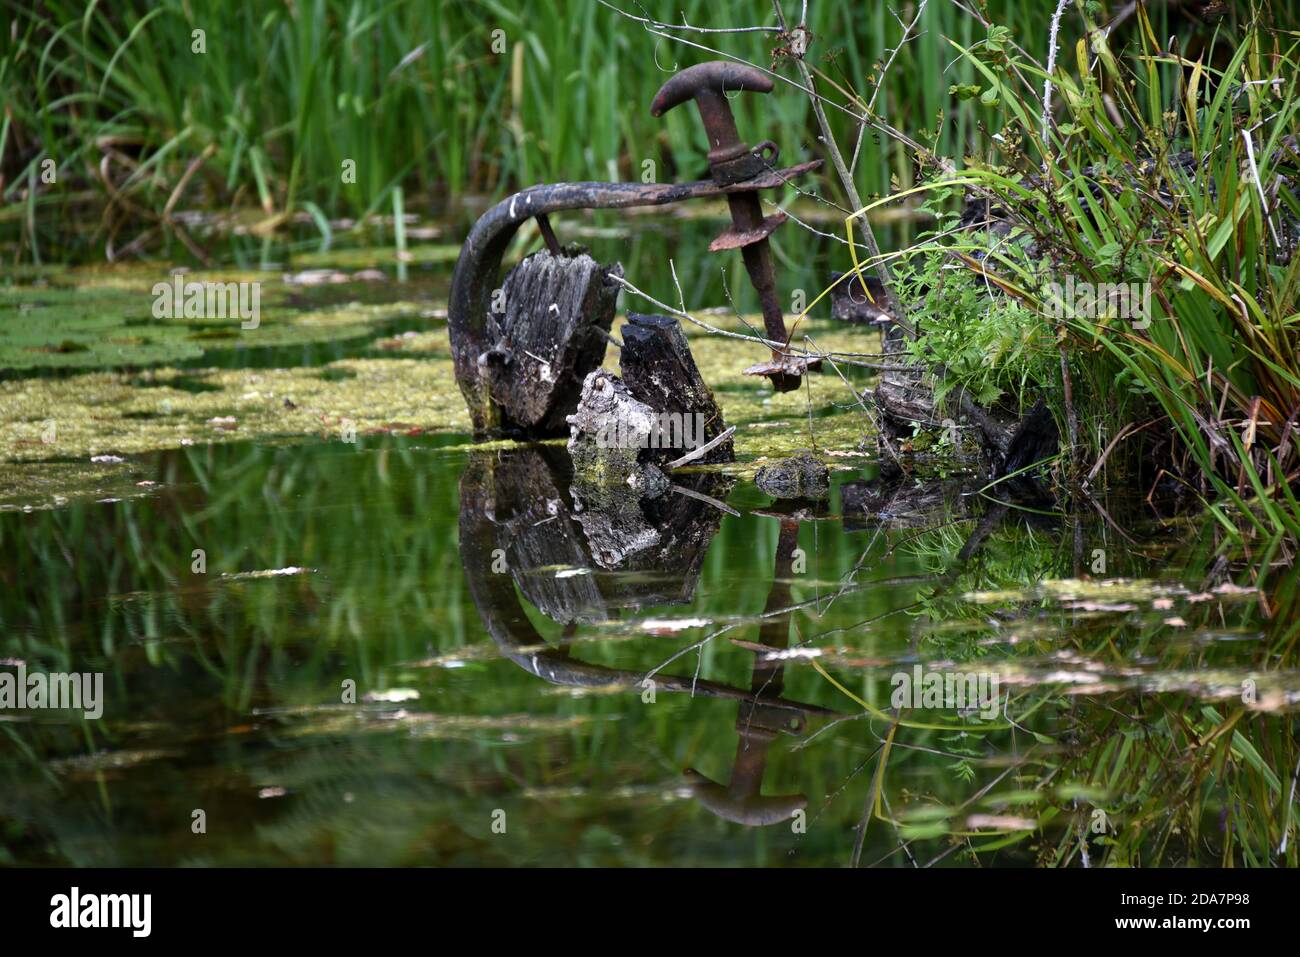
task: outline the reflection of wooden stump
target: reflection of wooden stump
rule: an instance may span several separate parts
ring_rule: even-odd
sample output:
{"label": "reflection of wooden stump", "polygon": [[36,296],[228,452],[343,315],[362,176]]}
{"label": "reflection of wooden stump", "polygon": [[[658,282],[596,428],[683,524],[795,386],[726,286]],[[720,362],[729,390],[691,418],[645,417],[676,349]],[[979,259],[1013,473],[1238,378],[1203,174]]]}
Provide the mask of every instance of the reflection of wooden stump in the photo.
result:
{"label": "reflection of wooden stump", "polygon": [[811,451],[803,450],[790,457],[776,461],[757,470],[753,481],[759,489],[776,499],[798,499],[819,500],[827,497],[829,489],[829,467]]}
{"label": "reflection of wooden stump", "polygon": [[601,620],[607,617],[605,602],[592,574],[581,574],[557,577],[558,568],[588,568],[589,557],[581,530],[570,516],[568,505],[567,457],[562,451],[541,446],[502,452],[491,472],[491,481],[481,483],[491,493],[491,502],[483,503],[497,530],[495,547],[504,551],[506,568],[525,597],[549,618],[561,623]]}
{"label": "reflection of wooden stump", "polygon": [[[723,513],[710,504],[674,491],[669,491],[653,499],[643,499],[640,506],[647,522],[658,531],[658,542],[632,556],[621,569],[629,573],[617,596],[606,594],[610,603],[625,602],[633,607],[648,604],[682,604],[691,602],[710,545],[719,529]],[[713,474],[696,474],[676,479],[676,485],[718,499],[725,499],[735,482],[730,477]]]}
{"label": "reflection of wooden stump", "polygon": [[[606,620],[616,608],[690,602],[709,547],[718,530],[722,513],[708,503],[667,490],[651,501],[632,494],[624,500],[604,502],[600,508],[585,508],[572,484],[570,459],[562,449],[538,446],[474,456],[462,487],[462,515],[479,514],[478,527],[492,538],[474,544],[490,567],[499,548],[504,564],[477,571],[485,580],[512,579],[526,599],[547,617],[562,624]],[[725,497],[733,480],[705,473],[681,481],[694,491]],[[586,570],[576,574],[561,574],[565,570]]]}
{"label": "reflection of wooden stump", "polygon": [[586,374],[599,366],[604,357],[619,287],[609,276],[621,274],[621,266],[603,266],[586,254],[557,256],[542,250],[521,261],[506,277],[499,296],[489,305],[487,337],[492,344],[479,361],[487,370],[492,396],[512,426],[536,435],[563,434],[565,416],[576,406]]}

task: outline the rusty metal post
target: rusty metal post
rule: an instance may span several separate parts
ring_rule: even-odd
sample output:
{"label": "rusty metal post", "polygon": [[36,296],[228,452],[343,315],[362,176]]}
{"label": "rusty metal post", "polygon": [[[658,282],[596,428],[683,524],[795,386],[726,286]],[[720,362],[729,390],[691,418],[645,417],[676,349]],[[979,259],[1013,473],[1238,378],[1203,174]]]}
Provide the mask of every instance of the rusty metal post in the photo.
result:
{"label": "rusty metal post", "polygon": [[[718,186],[734,186],[755,178],[775,163],[778,150],[770,140],[751,148],[741,140],[726,95],[728,91],[770,92],[774,86],[770,77],[755,68],[726,61],[711,61],[687,68],[667,81],[652,100],[651,113],[657,117],[690,99],[695,101],[711,146],[707,158],[712,176]],[[733,226],[711,242],[710,251],[741,248],[746,270],[760,300],[767,339],[786,345],[788,338],[775,281],[775,269],[768,238],[787,218],[783,212],[764,218],[757,190],[740,190],[727,195]],[[769,376],[776,392],[796,390],[809,363],[773,349],[772,362],[747,369],[747,373]]]}

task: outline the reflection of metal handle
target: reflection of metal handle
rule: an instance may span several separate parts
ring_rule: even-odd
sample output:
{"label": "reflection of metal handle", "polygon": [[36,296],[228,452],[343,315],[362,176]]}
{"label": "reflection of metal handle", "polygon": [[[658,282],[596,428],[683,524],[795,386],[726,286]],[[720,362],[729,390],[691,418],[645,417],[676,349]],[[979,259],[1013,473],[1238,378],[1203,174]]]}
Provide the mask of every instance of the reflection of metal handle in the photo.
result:
{"label": "reflection of metal handle", "polygon": [[709,811],[726,820],[746,826],[763,826],[780,823],[792,818],[795,813],[807,807],[807,798],[803,795],[762,796],[755,787],[748,786],[758,782],[745,781],[746,787],[737,790],[733,776],[733,788],[724,787],[692,768],[683,773],[692,793]]}

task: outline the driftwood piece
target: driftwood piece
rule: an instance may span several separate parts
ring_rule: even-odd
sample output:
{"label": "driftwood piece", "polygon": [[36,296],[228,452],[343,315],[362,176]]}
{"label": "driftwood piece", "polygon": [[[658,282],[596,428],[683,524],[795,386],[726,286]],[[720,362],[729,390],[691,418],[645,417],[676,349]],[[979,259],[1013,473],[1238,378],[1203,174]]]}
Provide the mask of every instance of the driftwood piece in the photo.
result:
{"label": "driftwood piece", "polygon": [[489,346],[478,360],[486,375],[492,399],[502,412],[502,427],[535,436],[562,434],[566,416],[577,405],[584,376],[601,364],[605,354],[619,287],[611,277],[622,274],[621,265],[603,266],[585,253],[554,255],[544,249],[524,259],[511,270],[489,309],[486,329]]}
{"label": "driftwood piece", "polygon": [[[623,345],[620,358],[620,367],[624,383],[633,396],[659,412],[686,417],[699,415],[703,424],[703,436],[696,436],[701,444],[713,440],[726,430],[726,423],[710,389],[699,373],[678,320],[672,317],[629,313],[627,323],[622,330]],[[734,443],[728,438],[697,460],[697,464],[728,462],[734,460]],[[677,458],[682,451],[652,450],[651,459],[665,461]],[[683,431],[691,420],[682,419]]]}

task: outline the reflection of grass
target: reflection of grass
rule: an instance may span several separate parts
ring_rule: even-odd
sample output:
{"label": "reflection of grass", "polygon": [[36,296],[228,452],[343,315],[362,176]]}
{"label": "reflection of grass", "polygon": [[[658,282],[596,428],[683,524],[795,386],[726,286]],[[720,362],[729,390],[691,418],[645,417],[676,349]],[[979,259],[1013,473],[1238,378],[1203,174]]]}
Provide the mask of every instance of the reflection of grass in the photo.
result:
{"label": "reflection of grass", "polygon": [[[1041,708],[1053,715],[1053,735],[1011,749],[1018,756],[1008,764],[984,760],[1005,751],[1005,722],[986,722],[943,733],[927,713],[891,712],[863,701],[824,671],[825,677],[873,718],[871,732],[879,743],[868,806],[871,816],[893,826],[901,839],[943,857],[945,845],[976,861],[1019,843],[1033,850],[1039,863],[1054,865],[1297,865],[1295,840],[1283,840],[1296,821],[1293,789],[1300,755],[1294,711],[1296,639],[1300,625],[1291,619],[1295,571],[1270,596],[1276,607],[1270,641],[1250,645],[1247,657],[1209,641],[1171,639],[1165,615],[1076,617],[1068,602],[1046,601],[1047,594],[1139,595],[1140,589],[1079,586],[1042,590],[1031,587],[1065,557],[1053,543],[1027,550],[1022,532],[991,537],[989,556],[922,598],[918,625],[923,659],[939,652],[941,671],[985,670],[1006,673],[1006,657],[990,658],[990,645],[1008,648],[1010,657],[1061,663],[1067,669],[1095,668],[1097,690],[1069,697],[1052,692],[1051,668],[1043,685],[1013,683],[1004,709],[1021,731],[1033,730],[1028,717]],[[1135,656],[1157,658],[1140,670],[1150,675],[1217,674],[1229,698],[1206,703],[1179,691],[1130,695],[1105,688],[1133,670]],[[950,774],[972,782],[967,799],[955,802],[889,782],[917,749],[952,759]],[[1192,595],[1178,602],[1178,633],[1218,632],[1257,624],[1254,604]],[[954,553],[961,534],[945,527],[907,545],[933,567],[937,556]],[[1281,672],[1280,684],[1259,679],[1267,672]],[[1056,625],[1043,631],[1033,623],[1045,617]],[[921,622],[943,624],[936,637]],[[1176,591],[1151,589],[1162,600]]]}
{"label": "reflection of grass", "polygon": [[[1098,807],[1116,823],[1113,845],[1091,835],[1091,863],[1260,862],[1279,841],[1283,798],[1295,760],[1294,718],[1171,694],[1063,696],[1053,685],[1017,686],[1008,715],[1028,731],[897,728],[883,767],[872,756],[889,722],[862,718],[773,749],[764,791],[809,795],[808,835],[781,827],[745,832],[670,794],[688,765],[723,780],[734,759],[736,707],[724,702],[663,695],[650,707],[633,694],[565,694],[495,656],[465,591],[455,530],[459,457],[427,449],[435,440],[384,437],[357,451],[334,444],[289,447],[197,446],[160,454],[140,476],[163,483],[147,500],[0,516],[0,657],[21,657],[33,667],[105,670],[110,706],[101,722],[0,722],[0,817],[10,823],[0,843],[16,861],[254,863],[566,863],[844,863],[880,766],[879,819],[868,829],[862,863],[904,861],[899,834],[921,864],[953,849],[944,863],[1077,863],[1080,839]],[[916,533],[846,535],[836,523],[820,522],[800,532],[809,570],[794,580],[792,601],[830,595],[866,551],[860,582],[820,615],[812,607],[794,616],[799,636],[849,629],[813,645],[837,650],[823,665],[853,696],[888,711],[890,665],[853,665],[851,658],[973,661],[1010,666],[1061,651],[1127,667],[1136,648],[1162,671],[1282,669],[1294,658],[1295,614],[1278,591],[1275,629],[1267,643],[1175,641],[1148,617],[1073,616],[1055,599],[1018,600],[1009,586],[1067,572],[1068,549],[1039,532],[995,531],[984,562],[960,578],[950,595],[1009,592],[1005,598],[945,604],[942,643],[927,635],[927,618],[889,613],[933,592],[934,583],[872,584],[924,570],[898,541]],[[729,620],[764,608],[778,527],[773,519],[727,516],[710,551],[693,606],[643,609],[641,616]],[[630,617],[580,633],[573,655],[600,665],[647,670],[704,632],[645,633]],[[702,648],[701,676],[747,686],[754,656],[722,638]],[[386,717],[349,718],[334,711],[344,677],[366,692],[399,686],[420,692],[413,701],[365,707]],[[795,661],[787,668],[785,696],[851,712],[852,704],[809,667]],[[1190,623],[1259,628],[1249,600],[1176,607]],[[102,749],[138,755],[179,752],[128,768],[84,773],[52,762]],[[230,580],[220,574],[292,566],[313,570],[293,577]],[[194,806],[209,810],[210,833],[199,843],[187,829]],[[509,813],[510,840],[497,841],[487,828],[495,807]],[[922,724],[973,724],[950,713],[908,715]],[[467,667],[421,667],[429,658],[469,656]],[[1033,636],[1017,644],[977,642],[1020,633],[1022,623]],[[206,551],[207,575],[190,572],[194,548]],[[671,669],[689,677],[697,665],[691,654]],[[757,621],[727,635],[757,640]],[[763,503],[748,487],[731,504]],[[256,797],[262,788],[284,788],[284,797]],[[1174,556],[1177,567],[1201,561],[1191,554]]]}

